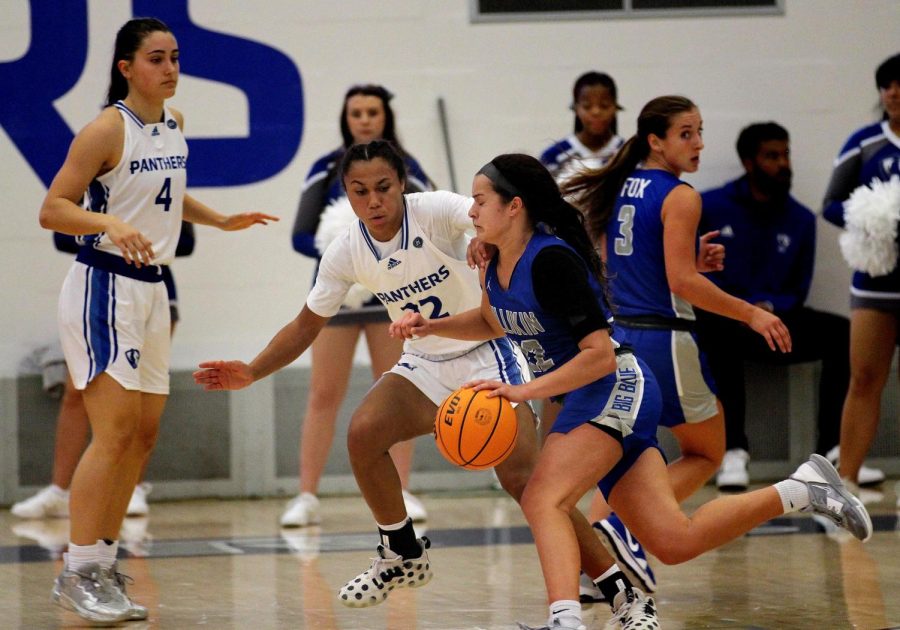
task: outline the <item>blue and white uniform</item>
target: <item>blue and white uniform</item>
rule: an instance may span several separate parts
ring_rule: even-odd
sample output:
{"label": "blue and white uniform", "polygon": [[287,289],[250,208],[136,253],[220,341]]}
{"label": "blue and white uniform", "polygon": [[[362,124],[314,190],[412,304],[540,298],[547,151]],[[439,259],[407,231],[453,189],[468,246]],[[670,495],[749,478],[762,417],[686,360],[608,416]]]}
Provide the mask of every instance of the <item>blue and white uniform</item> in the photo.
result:
{"label": "blue and white uniform", "polygon": [[[900,137],[892,131],[887,120],[858,129],[847,140],[836,159],[824,202],[823,215],[825,219],[840,227],[844,227],[844,203],[858,186],[870,184],[874,180],[888,181],[893,176],[900,175]],[[857,271],[853,275],[850,291],[851,295],[851,306],[855,308],[874,308],[900,314],[900,265],[894,271],[885,276],[873,277],[866,273]]]}
{"label": "blue and white uniform", "polygon": [[[319,158],[312,166],[304,182],[299,205],[292,233],[292,243],[295,250],[303,255],[320,260],[322,253],[316,246],[316,236],[322,216],[328,208],[346,201],[346,195],[340,178],[339,167],[346,149],[340,148]],[[353,308],[346,306],[330,320],[329,325],[354,325],[376,321],[390,321],[376,298],[372,297],[359,308]],[[404,157],[406,167],[406,192],[411,193],[431,190],[430,180],[416,160],[409,154]]]}
{"label": "blue and white uniform", "polygon": [[[466,264],[466,252],[471,224],[468,213],[473,200],[451,192],[437,191],[404,195],[404,215],[400,230],[389,242],[380,242],[374,239],[361,221],[356,221],[347,232],[333,241],[323,254],[314,286],[307,298],[307,307],[321,317],[333,317],[339,310],[347,292],[355,282],[370,290],[386,308],[391,320],[397,321],[406,311],[418,312],[431,319],[457,314],[480,306],[481,296],[477,273]],[[391,371],[411,381],[437,405],[466,381],[483,378],[518,384],[524,382],[526,374],[511,343],[505,339],[484,341],[465,341],[429,336],[424,338],[407,340],[400,360]]]}
{"label": "blue and white uniform", "polygon": [[[535,377],[554,371],[580,353],[578,343],[590,332],[611,327],[612,317],[599,281],[571,247],[559,238],[536,231],[530,239],[510,278],[508,287],[504,289],[498,278],[496,257],[489,263],[485,276],[485,286],[492,310],[506,333],[521,349]],[[661,407],[660,393],[652,372],[631,351],[612,339],[616,352],[616,371],[559,397],[563,406],[550,431],[564,434],[584,424],[591,424],[622,440],[623,457],[597,485],[607,495],[645,449],[657,447],[656,433]],[[561,279],[574,285],[561,292],[569,295],[549,296],[557,292],[548,286],[553,283],[553,269]],[[537,272],[539,264],[550,266],[549,273]]]}
{"label": "blue and white uniform", "polygon": [[158,394],[169,394],[170,312],[162,268],[174,258],[180,232],[186,183],[187,143],[169,109],[164,109],[163,121],[147,125],[120,101],[114,105],[125,125],[122,158],[113,169],[91,181],[85,196],[85,210],[114,215],[141,231],[153,244],[155,257],[151,265],[138,268],[125,262],[118,249],[104,233],[80,237],[82,245],[62,287],[59,305],[60,336],[66,360],[76,388],[83,389],[100,373],[106,372],[126,389]]}
{"label": "blue and white uniform", "polygon": [[657,379],[663,396],[663,411],[660,423],[669,427],[684,423],[695,423],[709,419],[718,413],[712,379],[704,357],[699,351],[693,331],[695,317],[691,305],[671,291],[666,275],[661,211],[664,200],[673,189],[686,183],[667,171],[652,169],[637,169],[626,180],[619,195],[606,233],[607,266],[611,296],[616,309],[616,321],[619,326],[618,340],[632,348],[649,365]]}
{"label": "blue and white uniform", "polygon": [[561,184],[580,171],[586,169],[596,169],[606,165],[624,144],[624,139],[615,134],[604,146],[594,152],[582,143],[574,133],[565,138],[553,144],[541,153],[540,160],[553,176],[557,183]]}

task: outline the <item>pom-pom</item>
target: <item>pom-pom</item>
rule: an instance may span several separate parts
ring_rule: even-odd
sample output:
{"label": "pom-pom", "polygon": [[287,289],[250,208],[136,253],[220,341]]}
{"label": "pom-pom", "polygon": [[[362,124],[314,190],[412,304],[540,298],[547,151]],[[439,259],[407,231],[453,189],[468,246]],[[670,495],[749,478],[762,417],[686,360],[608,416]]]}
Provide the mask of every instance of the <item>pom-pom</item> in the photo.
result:
{"label": "pom-pom", "polygon": [[842,254],[851,268],[864,272],[872,276],[883,276],[893,272],[897,265],[898,253],[898,221],[900,221],[900,176],[894,175],[887,182],[875,179],[868,185],[861,185],[853,192],[844,204],[844,215],[846,230],[838,239]]}
{"label": "pom-pom", "polygon": [[[358,220],[347,197],[342,196],[323,209],[315,236],[315,246],[320,253],[324,252],[334,240],[348,231]],[[347,307],[357,309],[373,297],[372,293],[360,285],[354,284],[348,292],[343,303]]]}

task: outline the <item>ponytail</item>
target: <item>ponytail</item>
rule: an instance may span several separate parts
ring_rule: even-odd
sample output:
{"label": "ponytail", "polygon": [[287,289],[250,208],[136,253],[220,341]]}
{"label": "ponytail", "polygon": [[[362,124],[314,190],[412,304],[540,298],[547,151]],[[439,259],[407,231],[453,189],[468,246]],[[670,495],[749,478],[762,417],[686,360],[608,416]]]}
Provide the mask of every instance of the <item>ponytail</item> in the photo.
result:
{"label": "ponytail", "polygon": [[600,169],[583,171],[566,182],[563,188],[563,194],[574,199],[587,216],[587,230],[596,243],[604,233],[612,217],[617,197],[627,177],[649,156],[650,150],[648,138],[652,134],[664,139],[674,116],[697,108],[693,102],[682,96],[662,96],[649,101],[640,112],[637,123],[637,133],[628,140],[609,163]]}
{"label": "ponytail", "polygon": [[516,196],[521,198],[533,228],[537,230],[545,225],[549,232],[557,236],[573,248],[585,262],[601,283],[605,284],[602,263],[584,227],[584,218],[581,212],[561,196],[558,185],[547,170],[536,158],[523,154],[505,154],[496,157],[478,172],[489,178],[495,191],[507,204]]}

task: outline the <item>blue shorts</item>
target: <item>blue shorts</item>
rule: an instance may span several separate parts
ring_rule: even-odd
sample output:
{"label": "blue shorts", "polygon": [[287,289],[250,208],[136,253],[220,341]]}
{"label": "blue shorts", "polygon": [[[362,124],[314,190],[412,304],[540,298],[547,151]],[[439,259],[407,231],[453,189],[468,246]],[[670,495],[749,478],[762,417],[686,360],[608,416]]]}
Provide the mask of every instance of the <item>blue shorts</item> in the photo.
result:
{"label": "blue shorts", "polygon": [[698,423],[713,417],[718,413],[714,381],[703,353],[699,350],[694,333],[680,330],[635,328],[619,324],[616,331],[616,339],[631,348],[651,369],[659,385],[662,397],[662,413],[659,424],[670,428],[687,423]]}
{"label": "blue shorts", "polygon": [[565,434],[583,424],[591,424],[616,431],[622,435],[623,456],[597,485],[606,497],[644,451],[650,448],[659,449],[656,434],[662,406],[659,388],[652,372],[644,362],[631,353],[624,353],[617,356],[617,369],[615,374],[578,389],[565,395],[560,412],[550,431]]}

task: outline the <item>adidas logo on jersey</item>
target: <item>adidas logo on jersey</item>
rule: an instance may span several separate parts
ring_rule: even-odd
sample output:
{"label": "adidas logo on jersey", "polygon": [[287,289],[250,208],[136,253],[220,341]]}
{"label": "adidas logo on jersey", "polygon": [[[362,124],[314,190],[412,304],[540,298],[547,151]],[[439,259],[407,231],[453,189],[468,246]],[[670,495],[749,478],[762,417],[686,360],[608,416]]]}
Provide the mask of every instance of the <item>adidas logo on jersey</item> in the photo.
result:
{"label": "adidas logo on jersey", "polygon": [[720,236],[725,237],[733,238],[735,235],[733,228],[730,224],[723,226],[720,230]]}
{"label": "adidas logo on jersey", "polygon": [[159,136],[160,134],[158,127],[154,126],[152,132],[151,131],[151,136]]}
{"label": "adidas logo on jersey", "polygon": [[400,265],[401,263],[402,262],[391,257],[388,262],[387,267],[388,270],[392,269]]}

